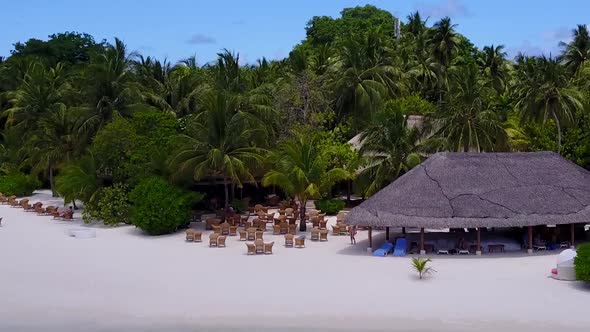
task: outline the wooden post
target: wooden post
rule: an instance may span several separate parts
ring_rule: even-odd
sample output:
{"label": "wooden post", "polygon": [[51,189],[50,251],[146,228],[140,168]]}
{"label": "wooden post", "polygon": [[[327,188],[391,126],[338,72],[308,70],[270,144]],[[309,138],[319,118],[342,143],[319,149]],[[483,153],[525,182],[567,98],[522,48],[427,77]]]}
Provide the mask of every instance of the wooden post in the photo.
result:
{"label": "wooden post", "polygon": [[389,241],[390,237],[390,228],[388,227],[386,227],[386,240]]}
{"label": "wooden post", "polygon": [[372,227],[368,227],[368,232],[369,248],[368,246],[367,251],[372,252]]}
{"label": "wooden post", "polygon": [[570,246],[573,250],[575,247],[575,225],[573,222],[570,226]]}
{"label": "wooden post", "polygon": [[406,233],[406,228],[404,227],[402,227],[402,234],[405,235]]}
{"label": "wooden post", "polygon": [[481,255],[481,227],[478,227],[477,230],[477,240],[476,255]]}
{"label": "wooden post", "polygon": [[528,226],[528,245],[527,252],[530,254],[532,254],[533,250],[533,228],[532,226]]}
{"label": "wooden post", "polygon": [[424,244],[424,228],[421,228],[420,241],[420,255],[425,255]]}

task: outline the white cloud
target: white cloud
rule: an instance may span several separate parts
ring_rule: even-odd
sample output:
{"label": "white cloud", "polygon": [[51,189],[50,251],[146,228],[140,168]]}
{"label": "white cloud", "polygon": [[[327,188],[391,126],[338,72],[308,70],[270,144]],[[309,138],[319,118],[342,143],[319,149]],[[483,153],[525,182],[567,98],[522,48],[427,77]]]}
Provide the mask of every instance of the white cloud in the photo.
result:
{"label": "white cloud", "polygon": [[193,35],[187,40],[187,43],[192,44],[215,44],[216,40],[213,38],[209,36],[207,36],[203,34],[198,33]]}

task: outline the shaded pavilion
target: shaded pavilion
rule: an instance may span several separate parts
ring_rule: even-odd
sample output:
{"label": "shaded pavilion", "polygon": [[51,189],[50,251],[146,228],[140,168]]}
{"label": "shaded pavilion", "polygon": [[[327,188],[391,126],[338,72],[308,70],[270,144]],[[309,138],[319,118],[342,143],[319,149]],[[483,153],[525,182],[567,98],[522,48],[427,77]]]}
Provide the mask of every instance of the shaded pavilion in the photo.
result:
{"label": "shaded pavilion", "polygon": [[421,229],[420,250],[424,254],[424,228],[440,229],[447,228],[477,228],[477,249],[481,248],[481,227],[528,227],[528,251],[532,252],[533,238],[533,226],[571,224],[570,244],[574,247],[574,231],[576,223],[587,223],[590,218],[590,172],[552,152],[510,153],[455,153],[445,152],[435,154],[353,209],[346,217],[347,224],[367,227],[369,231],[369,247],[372,247],[372,230],[376,227],[385,227],[388,240],[390,227],[409,227]]}

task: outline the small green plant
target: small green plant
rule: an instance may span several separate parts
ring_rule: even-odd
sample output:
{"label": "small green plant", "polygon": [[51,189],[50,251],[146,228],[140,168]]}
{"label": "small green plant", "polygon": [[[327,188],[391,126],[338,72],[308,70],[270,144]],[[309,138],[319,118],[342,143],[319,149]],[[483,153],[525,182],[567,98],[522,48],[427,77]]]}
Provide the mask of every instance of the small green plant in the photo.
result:
{"label": "small green plant", "polygon": [[577,251],[577,255],[574,259],[574,266],[577,279],[583,281],[590,282],[590,243],[586,243],[588,244],[583,244],[578,246]]}
{"label": "small green plant", "polygon": [[432,267],[427,266],[432,260],[429,258],[421,258],[415,257],[417,258],[412,258],[412,265],[415,271],[418,272],[420,280],[421,278],[422,280],[424,276],[436,272]]}
{"label": "small green plant", "polygon": [[319,200],[315,201],[315,205],[316,209],[320,210],[320,211],[329,215],[334,215],[341,211],[345,206],[345,202],[341,200],[329,199],[322,199],[324,200]]}

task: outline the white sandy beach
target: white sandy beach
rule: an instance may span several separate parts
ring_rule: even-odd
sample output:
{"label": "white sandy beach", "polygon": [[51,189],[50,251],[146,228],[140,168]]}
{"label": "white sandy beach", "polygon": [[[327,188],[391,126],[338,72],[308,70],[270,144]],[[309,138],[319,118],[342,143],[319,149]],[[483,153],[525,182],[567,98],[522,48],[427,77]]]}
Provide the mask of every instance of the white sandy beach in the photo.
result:
{"label": "white sandy beach", "polygon": [[[555,255],[516,256],[499,254],[479,257],[434,257],[433,267],[439,272],[426,280],[418,280],[410,265],[410,258],[372,257],[366,253],[366,232],[359,232],[357,246],[351,246],[347,237],[330,236],[328,242],[311,242],[307,236],[305,249],[284,248],[283,236],[265,235],[265,242],[275,241],[274,255],[245,256],[246,246],[235,237],[228,237],[227,248],[208,248],[208,233],[204,234],[202,243],[185,243],[183,232],[161,237],[147,237],[133,227],[104,228],[95,227],[97,238],[77,239],[65,236],[66,231],[81,224],[79,212],[74,222],[57,221],[3,205],[0,209],[0,217],[4,217],[0,231],[0,331],[329,331],[474,331],[589,331],[590,315],[584,314],[590,301],[590,289],[579,283],[553,280],[548,275],[556,260]],[[383,242],[383,234],[377,234],[375,244]]]}

